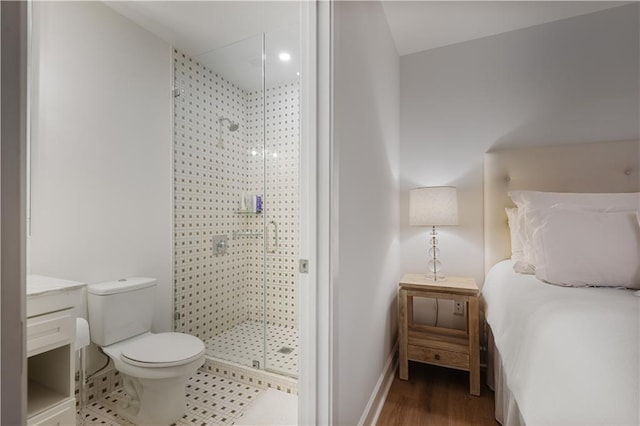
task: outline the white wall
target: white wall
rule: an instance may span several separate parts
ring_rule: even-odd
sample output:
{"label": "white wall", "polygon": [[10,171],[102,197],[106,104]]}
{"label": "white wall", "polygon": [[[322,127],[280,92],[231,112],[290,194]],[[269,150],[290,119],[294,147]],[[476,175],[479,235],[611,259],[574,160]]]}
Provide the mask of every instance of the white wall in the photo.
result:
{"label": "white wall", "polygon": [[158,278],[158,296],[154,330],[170,330],[172,314],[172,224],[171,75],[170,46],[99,2],[35,2],[34,7],[34,94],[32,152],[32,210],[29,272],[91,283],[131,276],[149,276]]}
{"label": "white wall", "polygon": [[357,423],[361,417],[396,339],[396,291],[399,278],[398,214],[399,76],[399,61],[380,2],[335,2],[334,102],[334,198],[336,204],[333,208],[337,237],[334,261],[334,343],[334,423],[344,425]]}
{"label": "white wall", "polygon": [[403,271],[420,271],[426,268],[427,229],[408,227],[408,190],[415,186],[457,185],[459,195],[460,227],[441,228],[440,245],[444,267],[449,274],[474,276],[480,284],[483,280],[483,153],[491,149],[529,145],[639,139],[639,62],[638,5],[635,4],[401,57],[401,144],[400,148],[401,214],[401,262]]}

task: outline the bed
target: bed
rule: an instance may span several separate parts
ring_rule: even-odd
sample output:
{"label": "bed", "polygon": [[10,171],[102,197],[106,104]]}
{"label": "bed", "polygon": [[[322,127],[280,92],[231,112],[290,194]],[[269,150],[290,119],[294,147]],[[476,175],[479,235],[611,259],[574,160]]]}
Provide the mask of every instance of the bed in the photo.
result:
{"label": "bed", "polygon": [[625,141],[496,151],[485,154],[484,220],[485,224],[485,260],[486,276],[482,292],[487,329],[488,358],[487,381],[495,390],[496,418],[503,426],[572,425],[616,425],[627,426],[640,424],[640,297],[635,295],[633,290],[614,288],[564,287],[543,282],[534,275],[516,273],[511,255],[511,239],[504,208],[515,206],[509,197],[510,192],[525,190],[579,193],[630,193],[640,191],[640,141]]}

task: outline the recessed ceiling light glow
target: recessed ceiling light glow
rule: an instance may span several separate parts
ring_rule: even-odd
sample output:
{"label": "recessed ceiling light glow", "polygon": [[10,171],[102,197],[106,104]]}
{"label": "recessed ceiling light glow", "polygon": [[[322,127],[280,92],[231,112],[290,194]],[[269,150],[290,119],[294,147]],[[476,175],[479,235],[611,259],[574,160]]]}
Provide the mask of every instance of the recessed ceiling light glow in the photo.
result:
{"label": "recessed ceiling light glow", "polygon": [[285,52],[281,52],[279,55],[279,59],[284,62],[287,62],[291,60],[291,56],[289,53]]}

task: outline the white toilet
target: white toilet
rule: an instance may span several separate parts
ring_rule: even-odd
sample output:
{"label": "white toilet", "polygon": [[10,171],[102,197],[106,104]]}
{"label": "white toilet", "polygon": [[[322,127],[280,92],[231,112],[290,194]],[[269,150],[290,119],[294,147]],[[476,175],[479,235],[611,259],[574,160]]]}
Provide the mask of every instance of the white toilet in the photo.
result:
{"label": "white toilet", "polygon": [[100,347],[113,361],[117,370],[122,374],[123,386],[128,398],[120,404],[118,412],[128,420],[140,425],[169,425],[182,417],[186,409],[185,385],[189,377],[193,375],[204,362],[205,347],[202,341],[196,337],[181,333],[150,333],[155,295],[156,280],[152,278],[129,278],[116,281],[87,285],[88,297],[88,308],[91,340]]}

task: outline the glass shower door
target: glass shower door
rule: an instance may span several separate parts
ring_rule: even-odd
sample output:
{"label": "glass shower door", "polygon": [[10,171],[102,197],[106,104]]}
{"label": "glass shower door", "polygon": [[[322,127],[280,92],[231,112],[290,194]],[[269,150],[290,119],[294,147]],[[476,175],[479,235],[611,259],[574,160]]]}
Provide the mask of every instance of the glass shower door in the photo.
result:
{"label": "glass shower door", "polygon": [[299,225],[299,83],[299,29],[297,25],[265,34],[265,85],[263,110],[265,123],[264,131],[265,161],[264,166],[266,240],[264,290],[266,369],[281,374],[294,377],[298,377],[298,293]]}

